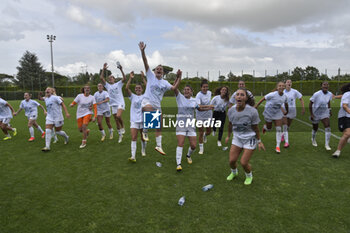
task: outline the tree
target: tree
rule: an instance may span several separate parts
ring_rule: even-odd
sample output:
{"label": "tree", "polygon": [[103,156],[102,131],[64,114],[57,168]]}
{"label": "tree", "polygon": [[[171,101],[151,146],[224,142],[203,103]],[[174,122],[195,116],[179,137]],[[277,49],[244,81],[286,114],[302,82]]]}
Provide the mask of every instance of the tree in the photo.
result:
{"label": "tree", "polygon": [[293,71],[292,70],[292,75],[291,77],[292,81],[299,81],[304,80],[305,74],[305,72],[303,68],[299,67],[295,67]]}
{"label": "tree", "polygon": [[22,87],[25,89],[32,89],[32,90],[41,88],[40,87],[40,77],[44,77],[44,72],[45,72],[42,66],[38,60],[38,58],[35,53],[32,53],[28,51],[26,51],[19,61],[19,66],[17,66],[17,68],[18,72],[16,77],[16,81],[15,81],[17,85]]}
{"label": "tree", "polygon": [[228,75],[227,74],[228,80],[229,81],[239,81],[239,77],[235,75],[230,71]]}
{"label": "tree", "polygon": [[4,74],[0,74],[0,86],[4,87],[5,86],[9,86],[14,83],[14,77],[10,75]]}
{"label": "tree", "polygon": [[223,82],[221,81],[225,81],[226,77],[222,75],[220,77],[219,75],[218,81]]}
{"label": "tree", "polygon": [[320,74],[318,69],[312,66],[307,66],[305,69],[305,80],[316,80],[320,79]]}

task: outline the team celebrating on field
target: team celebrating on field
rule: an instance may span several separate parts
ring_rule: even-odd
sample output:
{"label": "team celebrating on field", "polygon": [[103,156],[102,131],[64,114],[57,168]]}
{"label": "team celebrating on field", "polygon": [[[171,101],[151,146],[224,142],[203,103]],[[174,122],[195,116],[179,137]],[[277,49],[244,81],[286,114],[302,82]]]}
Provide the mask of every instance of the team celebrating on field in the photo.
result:
{"label": "team celebrating on field", "polygon": [[[146,147],[149,140],[148,129],[143,123],[144,112],[156,111],[161,119],[161,103],[164,93],[169,90],[174,91],[178,108],[177,121],[204,121],[211,119],[221,124],[218,130],[217,146],[221,149],[226,115],[228,119],[228,134],[225,140],[225,144],[229,142],[231,135],[233,136],[229,153],[229,163],[231,170],[227,180],[233,180],[238,174],[237,161],[241,153],[240,163],[245,172],[246,178],[244,184],[249,186],[253,181],[252,169],[249,162],[256,148],[265,150],[258,127],[260,120],[257,109],[265,100],[266,102],[263,114],[265,122],[262,129],[262,135],[271,130],[274,123],[276,135],[276,153],[281,153],[281,142],[284,142],[284,148],[289,148],[289,129],[293,121],[297,117],[296,99],[300,100],[302,114],[306,113],[302,93],[292,88],[292,80],[277,83],[275,90],[267,94],[256,105],[253,94],[245,88],[245,81],[239,81],[238,86],[230,98],[229,88],[225,86],[219,88],[215,91],[213,99],[207,80],[202,80],[200,91],[193,99],[193,88],[187,84],[181,92],[178,88],[181,82],[182,71],[178,69],[173,86],[163,78],[164,74],[163,65],[159,65],[152,71],[149,67],[145,51],[146,45],[142,41],[139,44],[146,75],[141,71],[142,83],[137,83],[133,92],[130,88],[130,84],[135,75],[131,71],[128,81],[122,67],[118,62],[117,66],[122,74],[122,78],[118,83],[112,74],[105,81],[105,74],[108,67],[107,62],[103,66],[97,92],[91,95],[89,85],[85,85],[82,89],[82,93],[76,96],[70,107],[77,105],[76,117],[79,131],[82,135],[82,142],[79,148],[85,148],[90,131],[88,123],[97,121],[98,128],[101,133],[101,141],[106,140],[106,133],[103,127],[103,117],[108,125],[109,139],[113,139],[113,129],[110,120],[112,114],[115,120],[119,137],[118,142],[122,142],[125,131],[122,116],[125,106],[122,89],[125,82],[130,105],[131,156],[128,161],[136,162],[137,136],[140,132],[141,142],[141,155],[146,157]],[[57,96],[54,88],[48,87],[45,91],[44,97],[39,96],[39,100],[45,101],[46,109],[39,103],[31,98],[31,93],[25,93],[17,112],[8,102],[0,98],[0,126],[5,135],[4,141],[12,138],[9,132],[15,137],[18,131],[10,125],[10,120],[23,109],[28,120],[28,127],[30,135],[29,141],[35,141],[35,134],[33,126],[40,132],[41,137],[45,139],[45,146],[41,151],[50,151],[52,138],[54,143],[58,140],[56,135],[62,136],[66,145],[69,141],[69,137],[62,129],[64,122],[63,109],[67,118],[71,117],[62,97]],[[331,156],[338,158],[343,148],[350,139],[350,83],[345,85],[341,89],[342,95],[334,96],[328,89],[330,85],[326,81],[322,83],[321,89],[313,94],[309,101],[310,120],[312,124],[311,144],[317,146],[316,137],[319,122],[323,123],[325,130],[325,150],[331,151],[329,144],[331,136],[330,119],[332,113],[330,103],[333,98],[342,98],[338,115],[338,123],[339,129],[343,134],[339,142],[337,149]],[[197,145],[197,128],[188,124],[182,127],[178,124],[175,131],[177,140],[176,155],[176,171],[182,171],[181,165],[184,143],[187,137],[189,141],[189,147],[186,155],[187,163],[192,164],[192,155]],[[198,127],[199,137],[199,154],[204,154],[204,145],[207,141],[210,134],[216,135],[217,127]],[[162,145],[162,133],[161,128],[156,130],[156,145],[155,150],[161,154],[165,155]],[[38,107],[42,109],[46,118],[45,132],[37,123]]]}

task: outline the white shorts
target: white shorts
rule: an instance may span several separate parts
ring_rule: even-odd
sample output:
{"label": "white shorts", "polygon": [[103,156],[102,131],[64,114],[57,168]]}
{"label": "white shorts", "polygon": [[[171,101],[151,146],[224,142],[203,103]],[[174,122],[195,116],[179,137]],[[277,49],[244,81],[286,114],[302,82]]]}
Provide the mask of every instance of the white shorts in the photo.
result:
{"label": "white shorts", "polygon": [[97,116],[111,117],[111,112],[112,111],[108,110],[102,113],[100,112],[97,113]]}
{"label": "white shorts", "polygon": [[181,135],[191,137],[196,137],[197,135],[195,131],[176,131],[176,135]]}
{"label": "white shorts", "polygon": [[297,114],[295,110],[291,110],[293,111],[289,111],[287,115],[283,116],[290,119],[292,119],[296,118],[296,116]]}
{"label": "white shorts", "polygon": [[147,105],[151,105],[154,109],[155,110],[160,110],[161,112],[161,106],[158,105],[153,102],[152,102],[147,98],[143,98],[141,103],[141,107],[143,108]]}
{"label": "white shorts", "polygon": [[236,146],[241,148],[253,150],[256,149],[257,144],[257,140],[255,136],[249,139],[242,139],[235,137],[233,137],[232,142],[232,144]]}
{"label": "white shorts", "polygon": [[32,114],[32,115],[27,116],[27,119],[30,120],[36,120],[37,119],[37,115]]}
{"label": "white shorts", "polygon": [[327,118],[327,116],[320,118],[313,118],[315,119],[311,120],[311,115],[309,118],[312,123],[313,124],[317,124],[322,120],[328,118],[330,117],[328,116]]}
{"label": "white shorts", "polygon": [[126,110],[125,109],[125,105],[121,104],[119,104],[115,106],[111,106],[112,108],[112,114],[117,114],[118,109]]}
{"label": "white shorts", "polygon": [[0,118],[0,122],[2,122],[4,124],[8,125],[10,122],[12,118]]}
{"label": "white shorts", "polygon": [[139,129],[143,129],[143,123],[141,122],[130,122],[130,128]]}
{"label": "white shorts", "polygon": [[46,119],[46,123],[44,124],[49,125],[54,125],[55,127],[59,127],[63,126],[64,122],[64,120],[60,121],[54,121]]}

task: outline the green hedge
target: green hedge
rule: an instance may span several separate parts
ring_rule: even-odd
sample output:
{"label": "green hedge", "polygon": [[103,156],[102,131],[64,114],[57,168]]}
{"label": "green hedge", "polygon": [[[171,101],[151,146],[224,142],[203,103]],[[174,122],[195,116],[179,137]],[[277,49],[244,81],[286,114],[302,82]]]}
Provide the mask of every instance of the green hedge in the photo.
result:
{"label": "green hedge", "polygon": [[[273,90],[276,86],[276,82],[250,82],[246,81],[246,86],[254,95],[258,96],[265,95]],[[311,95],[318,90],[319,90],[322,82],[320,79],[316,81],[293,81],[293,88],[297,89],[304,95]],[[25,91],[21,90],[17,87],[10,87],[10,89],[0,88],[0,97],[7,100],[23,99],[23,95]],[[57,94],[61,96],[68,97],[74,97],[80,93],[82,86],[57,86],[56,89]],[[217,88],[223,86],[228,86],[231,94],[237,89],[238,82],[222,82],[214,81],[209,83],[209,89],[214,93]],[[180,85],[179,89],[182,90],[188,83],[193,89],[194,95],[200,91],[200,81],[183,80]],[[340,94],[340,88],[345,84],[350,82],[346,81],[328,81],[330,85],[330,91],[334,94]],[[97,86],[91,86],[91,92],[93,95],[97,90]],[[173,91],[167,91],[164,96],[174,96]],[[36,99],[38,95],[39,91],[34,91],[33,98]],[[128,96],[124,85],[123,90],[124,97]],[[135,87],[135,84],[130,84],[130,89],[133,91]]]}

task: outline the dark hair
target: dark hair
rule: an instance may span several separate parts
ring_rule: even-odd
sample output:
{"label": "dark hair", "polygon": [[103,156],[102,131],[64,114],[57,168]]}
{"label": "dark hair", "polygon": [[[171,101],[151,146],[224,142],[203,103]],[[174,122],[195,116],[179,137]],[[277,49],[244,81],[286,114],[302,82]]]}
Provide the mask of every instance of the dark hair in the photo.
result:
{"label": "dark hair", "polygon": [[328,81],[324,81],[320,84],[321,88],[324,83],[330,84],[328,82]]}
{"label": "dark hair", "polygon": [[229,101],[229,88],[227,86],[223,86],[218,88],[215,90],[215,97],[217,95],[221,95],[221,90],[222,88],[226,88],[227,90],[226,94],[225,94],[224,98],[226,102]]}
{"label": "dark hair", "polygon": [[201,82],[200,87],[201,87],[205,84],[209,84],[207,79],[203,79]]}
{"label": "dark hair", "polygon": [[193,93],[193,88],[188,84],[186,85],[185,86],[185,87],[189,87]]}
{"label": "dark hair", "polygon": [[247,104],[251,106],[255,106],[255,101],[253,97],[252,99],[252,96],[248,94],[248,92],[246,88],[238,88],[237,91],[239,90],[243,90],[245,93],[247,97],[246,105]]}
{"label": "dark hair", "polygon": [[141,86],[143,89],[143,85],[142,84],[138,82],[138,83],[135,84],[135,88],[137,86]]}
{"label": "dark hair", "polygon": [[85,94],[84,89],[86,86],[90,88],[90,86],[88,85],[84,85],[81,89],[81,93]]}
{"label": "dark hair", "polygon": [[346,92],[350,91],[350,83],[346,83],[348,84],[343,85],[340,90],[341,90],[342,94],[346,93]]}

